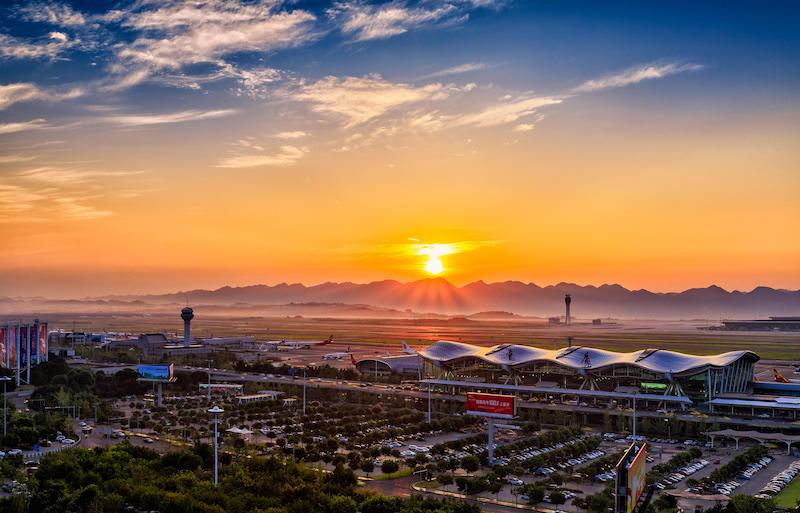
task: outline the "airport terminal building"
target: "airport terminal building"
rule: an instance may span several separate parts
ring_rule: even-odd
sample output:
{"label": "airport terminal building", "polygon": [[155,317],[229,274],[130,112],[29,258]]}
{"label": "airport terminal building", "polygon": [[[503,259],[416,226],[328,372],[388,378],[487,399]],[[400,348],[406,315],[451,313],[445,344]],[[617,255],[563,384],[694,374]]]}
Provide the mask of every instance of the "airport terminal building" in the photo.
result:
{"label": "airport terminal building", "polygon": [[569,347],[553,350],[521,345],[499,345],[487,347],[448,341],[437,341],[419,352],[424,377],[439,390],[455,393],[479,389],[512,392],[525,398],[553,395],[569,395],[579,401],[595,404],[637,399],[643,405],[648,402],[670,409],[685,409],[691,405],[706,404],[719,397],[748,395],[752,393],[755,364],[760,358],[751,351],[736,351],[707,356],[693,355],[658,349],[647,349],[629,353],[614,352],[590,347]]}

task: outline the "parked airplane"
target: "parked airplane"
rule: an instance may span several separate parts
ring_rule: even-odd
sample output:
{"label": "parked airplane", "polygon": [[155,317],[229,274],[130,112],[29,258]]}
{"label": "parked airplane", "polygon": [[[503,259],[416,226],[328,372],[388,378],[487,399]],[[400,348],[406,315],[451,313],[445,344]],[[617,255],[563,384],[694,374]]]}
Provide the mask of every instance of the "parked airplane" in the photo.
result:
{"label": "parked airplane", "polygon": [[775,382],[782,383],[800,383],[800,379],[788,379],[783,376],[777,369],[773,369],[774,377]]}
{"label": "parked airplane", "polygon": [[322,360],[341,360],[346,358],[350,353],[350,348],[349,345],[345,352],[338,352],[330,353],[323,355]]}
{"label": "parked airplane", "polygon": [[308,349],[312,347],[328,345],[332,343],[333,339],[333,334],[327,339],[321,342],[305,341],[288,341],[284,340],[278,341],[269,341],[264,344],[267,350],[276,350],[280,351],[285,350]]}

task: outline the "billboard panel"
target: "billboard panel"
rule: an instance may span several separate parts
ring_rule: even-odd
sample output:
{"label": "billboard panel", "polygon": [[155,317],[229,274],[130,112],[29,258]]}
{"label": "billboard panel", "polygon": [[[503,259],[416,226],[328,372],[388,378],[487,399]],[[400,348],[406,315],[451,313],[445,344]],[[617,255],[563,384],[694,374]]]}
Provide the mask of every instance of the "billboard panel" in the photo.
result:
{"label": "billboard panel", "polygon": [[636,505],[645,488],[646,482],[646,444],[644,444],[628,467],[627,484],[627,513],[631,513]]}
{"label": "billboard panel", "polygon": [[40,362],[47,361],[49,356],[48,351],[48,323],[44,322],[39,325],[38,343],[39,349],[38,347],[39,360]]}
{"label": "billboard panel", "polygon": [[38,350],[38,338],[39,324],[37,320],[34,324],[29,326],[30,347],[29,356],[31,364],[38,363],[39,359]]}
{"label": "billboard panel", "polygon": [[147,365],[141,364],[137,366],[137,373],[140,380],[168,382],[175,381],[173,365]]}
{"label": "billboard panel", "polygon": [[9,334],[8,355],[9,368],[16,369],[19,367],[17,358],[19,345],[19,325],[9,325],[8,330]]}
{"label": "billboard panel", "polygon": [[506,395],[471,392],[467,394],[466,408],[468,414],[499,418],[505,418],[509,419],[515,417],[515,396],[511,395]]}
{"label": "billboard panel", "polygon": [[632,445],[626,450],[616,466],[616,484],[615,513],[631,513],[635,508],[646,486],[646,463],[647,447],[645,443],[640,446]]}
{"label": "billboard panel", "polygon": [[24,368],[28,365],[29,349],[30,345],[29,330],[29,325],[19,325],[19,339],[18,350],[19,367]]}
{"label": "billboard panel", "polygon": [[0,367],[7,368],[8,366],[7,358],[8,354],[9,334],[8,326],[0,326]]}

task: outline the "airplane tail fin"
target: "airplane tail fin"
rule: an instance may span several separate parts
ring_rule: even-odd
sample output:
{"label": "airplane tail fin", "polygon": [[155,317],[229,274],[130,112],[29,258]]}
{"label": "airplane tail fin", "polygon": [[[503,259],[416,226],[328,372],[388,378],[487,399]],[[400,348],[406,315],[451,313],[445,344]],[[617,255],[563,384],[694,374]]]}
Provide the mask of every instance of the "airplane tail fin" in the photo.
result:
{"label": "airplane tail fin", "polygon": [[327,345],[332,343],[333,339],[333,335],[331,335],[324,341],[319,345]]}
{"label": "airplane tail fin", "polygon": [[404,341],[401,342],[403,348],[403,352],[407,354],[417,354],[417,351],[416,351],[412,348]]}
{"label": "airplane tail fin", "polygon": [[789,380],[784,377],[777,369],[773,369],[774,377],[775,382],[782,383],[789,383]]}
{"label": "airplane tail fin", "polygon": [[351,364],[354,366],[356,366],[357,363],[354,357],[351,352],[350,356]]}

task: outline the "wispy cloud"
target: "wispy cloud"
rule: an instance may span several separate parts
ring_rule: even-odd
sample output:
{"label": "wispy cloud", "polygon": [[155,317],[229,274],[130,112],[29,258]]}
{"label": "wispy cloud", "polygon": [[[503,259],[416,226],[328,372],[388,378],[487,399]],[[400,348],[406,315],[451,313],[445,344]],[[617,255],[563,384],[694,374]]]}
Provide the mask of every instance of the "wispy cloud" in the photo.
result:
{"label": "wispy cloud", "polygon": [[367,122],[401,106],[429,100],[446,98],[454,89],[439,83],[433,83],[417,87],[409,84],[386,81],[379,75],[370,75],[363,77],[346,77],[342,78],[329,76],[311,84],[303,84],[289,93],[292,99],[310,103],[313,111],[325,114],[330,114],[344,119],[346,128]]}
{"label": "wispy cloud", "polygon": [[638,83],[644,81],[663,78],[668,76],[690,71],[696,71],[704,68],[702,64],[690,63],[671,62],[667,63],[652,63],[636,66],[628,69],[620,73],[608,75],[595,79],[589,80],[574,89],[573,92],[589,92],[613,88],[618,88]]}
{"label": "wispy cloud", "polygon": [[51,32],[46,39],[40,38],[34,42],[6,34],[0,34],[0,57],[7,59],[56,59],[64,51],[75,46],[78,42],[68,38],[65,34],[58,32]]}
{"label": "wispy cloud", "polygon": [[109,116],[101,119],[104,121],[125,126],[144,126],[186,122],[219,118],[229,116],[237,113],[237,110],[229,109],[213,110],[209,111],[191,110],[184,111],[166,114],[146,114]]}
{"label": "wispy cloud", "polygon": [[452,126],[462,126],[491,127],[515,122],[522,118],[535,114],[542,108],[562,103],[565,98],[561,96],[522,96],[497,103],[475,113],[461,115],[451,122]]}
{"label": "wispy cloud", "polygon": [[474,62],[470,63],[466,63],[446,68],[429,74],[420,78],[435,78],[466,73],[476,71],[487,69],[489,67],[487,64],[478,62]]}
{"label": "wispy cloud", "polygon": [[21,7],[17,11],[17,15],[27,21],[45,23],[56,26],[73,27],[81,26],[87,24],[87,18],[81,13],[76,11],[69,5],[62,3],[51,1],[41,1],[39,2],[30,2]]}
{"label": "wispy cloud", "polygon": [[64,216],[69,219],[82,220],[87,220],[96,219],[113,216],[115,212],[108,210],[98,209],[93,206],[82,203],[80,198],[66,197],[60,197],[55,199],[56,204],[59,206]]}
{"label": "wispy cloud", "polygon": [[0,155],[0,164],[19,163],[23,162],[27,162],[35,159],[35,156],[31,156],[15,155],[8,154],[6,155]]}
{"label": "wispy cloud", "polygon": [[447,2],[415,6],[409,6],[406,2],[397,0],[383,5],[374,5],[359,1],[339,2],[327,11],[328,17],[340,23],[340,30],[344,33],[350,35],[357,41],[362,41],[392,37],[423,26],[444,21],[457,22],[467,18],[455,4]]}
{"label": "wispy cloud", "polygon": [[275,138],[282,139],[296,139],[308,137],[310,135],[304,131],[283,131],[285,132],[280,132],[274,135]]}
{"label": "wispy cloud", "polygon": [[[107,88],[118,89],[134,85],[159,72],[178,72],[184,67],[192,64],[209,63],[218,65],[220,71],[237,75],[237,68],[230,66],[222,60],[226,55],[247,51],[263,52],[301,45],[315,38],[316,34],[313,29],[314,15],[306,10],[284,10],[280,2],[263,0],[245,4],[234,0],[212,0],[188,3],[180,0],[159,2],[154,10],[151,3],[137,4],[142,7],[122,13],[117,20],[120,24],[141,34],[132,43],[119,45],[116,56],[121,62],[111,69],[117,77]],[[266,77],[263,72],[252,75],[239,76],[246,90],[253,86],[253,81],[263,82]]]}
{"label": "wispy cloud", "polygon": [[[44,198],[42,194],[33,191],[18,185],[4,184],[0,183],[0,213],[12,214],[34,210],[36,202]],[[1,219],[7,216],[0,216]]]}
{"label": "wispy cloud", "polygon": [[263,152],[235,155],[224,158],[217,164],[217,167],[224,168],[240,168],[263,167],[285,167],[293,165],[307,153],[306,149],[295,147],[297,146],[285,145],[280,147],[279,153],[270,154]]}
{"label": "wispy cloud", "polygon": [[111,171],[95,170],[67,167],[45,166],[20,171],[18,175],[25,178],[36,180],[51,184],[71,184],[92,182],[101,179],[105,179],[122,177],[142,174],[148,172],[144,170],[128,171]]}
{"label": "wispy cloud", "polygon": [[6,134],[19,132],[29,130],[39,129],[47,127],[49,123],[44,119],[41,118],[23,122],[0,123],[0,134]]}
{"label": "wispy cloud", "polygon": [[14,84],[0,85],[0,110],[4,110],[16,103],[36,100],[53,101],[57,101],[78,98],[84,94],[83,88],[73,88],[62,92],[43,89],[32,83],[12,83]]}

